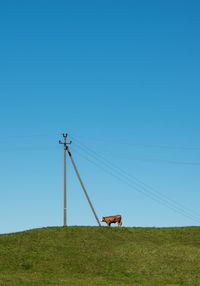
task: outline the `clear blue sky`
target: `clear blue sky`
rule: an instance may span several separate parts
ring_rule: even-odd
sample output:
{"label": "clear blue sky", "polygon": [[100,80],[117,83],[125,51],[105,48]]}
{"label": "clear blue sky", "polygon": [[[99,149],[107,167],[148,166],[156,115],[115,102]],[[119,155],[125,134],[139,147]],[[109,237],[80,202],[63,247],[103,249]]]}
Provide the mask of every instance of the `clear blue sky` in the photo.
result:
{"label": "clear blue sky", "polygon": [[[73,141],[72,151],[83,179],[99,216],[119,213],[123,215],[125,226],[166,226],[199,225],[200,219],[192,220],[185,216],[186,207],[198,213],[200,197],[200,117],[199,113],[200,99],[200,1],[194,1],[54,1],[38,1],[1,1],[0,8],[0,178],[0,233],[9,232],[43,226],[62,225],[63,165],[63,149],[58,144],[61,132],[68,132]],[[96,224],[71,167],[68,161],[68,221],[70,225],[92,225]],[[130,174],[132,183],[120,175],[110,176],[109,170],[102,170],[103,164],[100,155]],[[159,202],[148,197],[149,187],[145,186],[145,195],[141,185],[136,190],[133,176],[152,187],[151,191],[159,191]],[[162,205],[164,195],[185,206],[180,210],[172,210],[172,203]],[[89,152],[83,152],[77,141],[98,153],[97,161]],[[93,166],[92,159],[98,164]]]}

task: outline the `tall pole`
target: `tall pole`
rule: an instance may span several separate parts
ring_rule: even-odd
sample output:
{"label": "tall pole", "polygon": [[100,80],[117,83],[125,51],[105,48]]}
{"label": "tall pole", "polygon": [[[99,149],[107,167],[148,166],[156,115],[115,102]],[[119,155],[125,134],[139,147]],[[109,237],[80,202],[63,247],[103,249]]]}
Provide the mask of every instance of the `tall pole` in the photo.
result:
{"label": "tall pole", "polygon": [[64,208],[63,215],[64,215],[63,220],[63,225],[66,226],[67,226],[67,201],[66,186],[66,141],[67,133],[65,136],[63,133],[64,141],[64,206],[63,204]]}
{"label": "tall pole", "polygon": [[71,143],[67,143],[67,135],[68,137],[67,133],[63,133],[63,138],[64,142],[60,141],[59,140],[59,144],[63,144],[64,150],[64,191],[63,195],[64,199],[63,200],[63,225],[66,226],[67,226],[67,181],[66,183],[67,179],[67,168],[66,157],[67,145],[72,143],[70,142]]}
{"label": "tall pole", "polygon": [[68,152],[69,156],[73,166],[78,179],[80,183],[85,195],[88,202],[92,211],[97,222],[100,227],[101,225],[101,224],[98,218],[94,208],[90,199],[87,192],[82,180],[79,173],[75,163],[72,156],[70,151],[67,145],[66,148]]}

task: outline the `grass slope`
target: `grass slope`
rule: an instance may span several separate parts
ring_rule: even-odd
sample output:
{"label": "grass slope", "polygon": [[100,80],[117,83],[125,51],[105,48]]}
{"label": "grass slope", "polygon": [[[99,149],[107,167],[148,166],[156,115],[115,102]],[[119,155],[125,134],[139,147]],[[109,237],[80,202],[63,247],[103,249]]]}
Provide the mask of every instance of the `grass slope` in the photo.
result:
{"label": "grass slope", "polygon": [[0,235],[0,285],[4,286],[9,285],[71,285],[88,285],[86,286],[100,285],[200,285],[200,227],[176,228],[128,228],[84,227],[54,227],[50,228],[37,229],[19,233],[12,234]]}

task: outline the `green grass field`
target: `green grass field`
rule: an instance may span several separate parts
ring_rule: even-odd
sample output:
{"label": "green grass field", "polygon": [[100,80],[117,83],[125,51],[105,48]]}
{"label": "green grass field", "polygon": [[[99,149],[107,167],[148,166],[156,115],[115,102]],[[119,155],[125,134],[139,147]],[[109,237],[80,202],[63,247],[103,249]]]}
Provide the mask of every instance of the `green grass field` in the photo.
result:
{"label": "green grass field", "polygon": [[0,285],[4,286],[9,285],[85,285],[89,286],[98,285],[173,285],[200,285],[200,227],[174,228],[124,228],[92,227],[53,227],[32,230],[18,233],[0,235]]}

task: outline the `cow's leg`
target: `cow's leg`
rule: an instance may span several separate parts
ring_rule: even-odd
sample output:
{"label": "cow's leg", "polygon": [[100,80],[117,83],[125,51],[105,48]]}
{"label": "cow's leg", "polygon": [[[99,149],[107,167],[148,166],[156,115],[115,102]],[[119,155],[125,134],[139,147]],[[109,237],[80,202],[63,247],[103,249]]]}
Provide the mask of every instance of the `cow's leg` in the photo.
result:
{"label": "cow's leg", "polygon": [[108,224],[109,228],[111,226],[111,222],[109,222]]}
{"label": "cow's leg", "polygon": [[122,225],[122,221],[119,221],[118,224],[119,227],[123,226]]}

